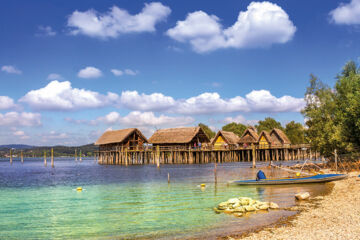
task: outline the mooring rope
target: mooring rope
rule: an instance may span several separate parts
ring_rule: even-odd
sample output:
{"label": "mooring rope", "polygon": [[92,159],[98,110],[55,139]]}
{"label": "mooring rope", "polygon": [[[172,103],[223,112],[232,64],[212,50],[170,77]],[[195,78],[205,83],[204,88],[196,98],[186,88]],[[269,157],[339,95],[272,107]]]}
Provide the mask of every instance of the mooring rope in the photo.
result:
{"label": "mooring rope", "polygon": [[[279,168],[285,171],[294,172],[294,173],[298,173],[298,171],[293,170],[286,168],[275,165],[271,163],[271,166]],[[302,173],[306,175],[312,176],[314,174]]]}

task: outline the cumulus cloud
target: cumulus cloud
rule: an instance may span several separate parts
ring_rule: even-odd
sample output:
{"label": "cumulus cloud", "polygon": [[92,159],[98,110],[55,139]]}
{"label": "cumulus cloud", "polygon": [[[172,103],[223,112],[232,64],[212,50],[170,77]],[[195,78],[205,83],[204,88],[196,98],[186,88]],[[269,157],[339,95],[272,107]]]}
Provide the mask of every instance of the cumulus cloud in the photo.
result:
{"label": "cumulus cloud", "polygon": [[80,70],[78,73],[78,77],[87,79],[92,78],[98,78],[102,76],[102,71],[94,67],[90,66],[89,66],[85,68]]}
{"label": "cumulus cloud", "polygon": [[1,67],[1,71],[6,72],[12,74],[18,74],[18,75],[22,74],[22,71],[18,69],[14,66],[10,65],[5,65]]}
{"label": "cumulus cloud", "polygon": [[60,80],[64,78],[60,75],[61,74],[54,73],[52,73],[48,75],[47,79],[50,80]]}
{"label": "cumulus cloud", "polygon": [[249,120],[245,118],[245,117],[241,115],[238,115],[234,117],[228,117],[223,120],[223,122],[227,124],[235,122],[236,123],[240,123],[246,125],[253,125],[257,124],[258,120]]}
{"label": "cumulus cloud", "polygon": [[24,131],[19,130],[15,130],[13,133],[13,136],[17,137],[23,140],[31,138],[27,135],[26,135]]}
{"label": "cumulus cloud", "polygon": [[115,76],[119,76],[126,75],[134,76],[138,74],[138,71],[129,69],[122,70],[116,69],[111,69],[111,71]]}
{"label": "cumulus cloud", "polygon": [[68,81],[60,82],[55,80],[50,82],[46,87],[35,90],[29,92],[18,101],[26,103],[31,107],[38,110],[69,111],[90,108],[97,108],[111,105],[115,103],[118,99],[118,95],[114,93],[108,92],[106,96],[93,91],[82,89],[72,88],[71,83]]}
{"label": "cumulus cloud", "polygon": [[15,104],[13,99],[7,96],[0,96],[0,110],[4,110],[11,109],[17,107],[17,105]]}
{"label": "cumulus cloud", "polygon": [[51,37],[56,35],[57,33],[53,30],[51,26],[38,26],[38,33],[37,31],[36,36],[47,36]]}
{"label": "cumulus cloud", "polygon": [[214,15],[210,15],[202,11],[193,12],[188,14],[185,20],[177,22],[176,26],[168,30],[166,34],[173,39],[180,42],[186,42],[190,44],[195,51],[201,53],[223,48],[244,48],[267,47],[277,43],[285,43],[291,40],[294,35],[296,28],[285,11],[281,7],[276,4],[264,1],[266,2],[251,2],[247,8],[247,11],[240,11],[237,21],[231,26],[227,28],[223,28],[218,17]]}
{"label": "cumulus cloud", "polygon": [[332,21],[337,24],[344,24],[348,25],[355,24],[360,24],[360,0],[351,0],[351,2],[346,4],[341,4],[335,9],[330,12],[330,16]]}
{"label": "cumulus cloud", "polygon": [[41,115],[38,113],[24,112],[18,113],[20,112],[8,112],[4,114],[0,114],[0,126],[21,126],[30,127],[39,126],[42,124],[41,121]]}
{"label": "cumulus cloud", "polygon": [[174,107],[176,102],[172,97],[163,95],[162,93],[153,93],[149,95],[145,94],[144,93],[140,94],[136,91],[125,91],[121,93],[120,102],[121,106],[125,107],[129,109],[145,111],[162,111],[170,109],[172,107]]}
{"label": "cumulus cloud", "polygon": [[106,13],[99,13],[92,9],[84,12],[78,11],[73,12],[69,17],[67,23],[68,27],[70,27],[70,33],[74,35],[82,34],[87,36],[106,39],[107,38],[115,38],[122,34],[130,33],[151,32],[155,32],[155,25],[160,22],[166,20],[167,16],[171,13],[171,9],[159,2],[154,2],[150,3],[145,3],[145,6],[140,13],[133,15],[129,14],[127,10],[114,6]]}

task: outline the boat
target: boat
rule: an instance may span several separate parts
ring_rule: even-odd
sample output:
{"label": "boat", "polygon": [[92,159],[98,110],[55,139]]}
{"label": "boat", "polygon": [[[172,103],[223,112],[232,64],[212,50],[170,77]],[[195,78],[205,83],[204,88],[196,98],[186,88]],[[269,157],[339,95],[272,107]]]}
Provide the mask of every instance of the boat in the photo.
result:
{"label": "boat", "polygon": [[238,185],[276,185],[291,184],[295,184],[316,183],[322,183],[340,180],[344,179],[348,177],[348,175],[344,174],[318,174],[316,175],[304,177],[288,178],[268,179],[254,180],[241,180],[231,181],[230,183]]}

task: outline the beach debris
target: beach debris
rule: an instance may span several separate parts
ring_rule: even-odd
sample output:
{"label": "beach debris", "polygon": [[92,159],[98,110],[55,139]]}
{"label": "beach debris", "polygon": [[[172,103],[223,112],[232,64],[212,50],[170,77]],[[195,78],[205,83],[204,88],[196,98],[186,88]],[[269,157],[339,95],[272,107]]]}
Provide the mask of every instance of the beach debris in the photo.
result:
{"label": "beach debris", "polygon": [[302,192],[297,194],[296,193],[295,198],[298,200],[305,200],[309,198],[310,197],[310,193],[308,192]]}
{"label": "beach debris", "polygon": [[224,202],[219,203],[218,206],[214,208],[214,210],[217,214],[222,213],[231,214],[235,216],[236,217],[240,217],[244,216],[245,213],[250,212],[255,212],[259,210],[279,209],[277,208],[279,208],[278,204],[271,202],[263,202],[246,197],[240,197],[238,198],[232,198]]}

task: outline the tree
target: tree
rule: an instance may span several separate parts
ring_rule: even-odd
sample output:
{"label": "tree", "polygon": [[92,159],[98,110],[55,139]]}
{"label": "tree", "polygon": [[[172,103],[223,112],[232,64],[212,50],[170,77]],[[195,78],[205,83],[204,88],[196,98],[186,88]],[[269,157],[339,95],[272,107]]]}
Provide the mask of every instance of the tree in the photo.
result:
{"label": "tree", "polygon": [[259,121],[257,125],[255,126],[258,132],[261,133],[261,131],[270,131],[274,128],[278,128],[279,129],[284,130],[284,129],[279,121],[278,123],[274,118],[268,117],[263,120],[264,121]]}
{"label": "tree", "polygon": [[222,130],[232,132],[236,134],[241,137],[244,132],[245,131],[247,127],[244,125],[240,123],[237,123],[233,122],[231,123],[230,123],[222,127]]}
{"label": "tree", "polygon": [[310,74],[310,85],[307,89],[305,96],[306,105],[302,112],[302,113],[306,119],[306,124],[307,128],[306,132],[306,136],[309,140],[309,143],[323,154],[328,156],[332,154],[334,150],[339,147],[340,139],[340,130],[336,115],[337,115],[337,105],[335,99],[335,94],[332,89],[319,80],[316,76]]}
{"label": "tree", "polygon": [[215,132],[211,130],[208,126],[202,123],[199,123],[198,125],[205,133],[208,137],[210,139],[214,137],[215,137]]}
{"label": "tree", "polygon": [[292,121],[287,124],[286,125],[285,129],[285,133],[293,145],[294,144],[301,144],[305,143],[305,131],[304,127],[301,123],[297,123],[294,121]]}

